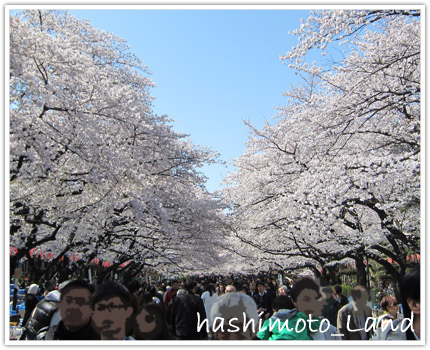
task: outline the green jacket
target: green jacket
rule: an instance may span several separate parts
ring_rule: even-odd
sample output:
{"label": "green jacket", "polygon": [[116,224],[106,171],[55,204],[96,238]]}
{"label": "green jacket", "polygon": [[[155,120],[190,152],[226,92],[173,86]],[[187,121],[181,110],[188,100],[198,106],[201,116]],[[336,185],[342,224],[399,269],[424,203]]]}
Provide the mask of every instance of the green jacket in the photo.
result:
{"label": "green jacket", "polygon": [[[308,316],[305,314],[294,309],[292,310],[282,309],[277,312],[270,318],[266,320],[257,335],[258,338],[262,340],[313,340],[309,328]],[[320,325],[313,324],[311,328],[315,329]]]}

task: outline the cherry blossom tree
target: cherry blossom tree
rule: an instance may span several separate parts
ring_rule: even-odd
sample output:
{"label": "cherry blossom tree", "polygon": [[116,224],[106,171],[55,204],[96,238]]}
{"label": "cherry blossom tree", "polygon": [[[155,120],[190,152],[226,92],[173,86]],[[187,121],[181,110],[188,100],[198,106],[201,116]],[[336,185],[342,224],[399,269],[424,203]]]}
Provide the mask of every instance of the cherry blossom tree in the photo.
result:
{"label": "cherry blossom tree", "polygon": [[[352,259],[356,264],[360,284],[366,284],[365,260],[369,258],[379,263],[396,279],[400,279],[408,266],[407,255],[420,250],[420,57],[421,29],[419,11],[391,10],[372,11],[350,10],[317,11],[292,34],[300,35],[300,43],[282,58],[304,78],[302,84],[287,91],[288,103],[280,108],[276,118],[259,130],[249,124],[251,134],[247,152],[236,161],[237,172],[230,175],[225,193],[234,211],[232,240],[236,240],[237,251],[241,254],[241,244],[252,247],[254,256],[267,262],[266,267],[280,265],[285,268],[312,267],[318,271]],[[327,46],[337,42],[351,44],[341,61],[322,67],[306,63],[305,54],[318,47],[325,54]],[[387,258],[393,259],[394,264],[388,263]]]}
{"label": "cherry blossom tree", "polygon": [[168,117],[155,115],[151,110],[152,100],[150,89],[155,85],[149,77],[150,71],[130,50],[125,41],[111,34],[94,28],[86,21],[77,20],[67,12],[29,10],[10,17],[10,244],[20,249],[11,261],[11,270],[19,259],[30,254],[30,249],[37,248],[56,254],[49,266],[55,269],[61,258],[68,254],[78,254],[81,260],[87,263],[95,258],[116,262],[115,266],[129,260],[135,261],[139,266],[196,268],[196,261],[212,263],[217,256],[213,242],[223,235],[222,207],[219,201],[205,190],[205,178],[199,170],[201,166],[217,161],[217,154],[209,149],[191,144],[187,135],[175,132]]}

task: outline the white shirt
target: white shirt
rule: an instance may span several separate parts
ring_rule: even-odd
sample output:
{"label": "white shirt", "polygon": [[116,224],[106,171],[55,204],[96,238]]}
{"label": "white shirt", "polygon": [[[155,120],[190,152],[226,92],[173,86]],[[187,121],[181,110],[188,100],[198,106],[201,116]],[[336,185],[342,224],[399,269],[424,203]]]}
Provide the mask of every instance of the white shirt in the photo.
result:
{"label": "white shirt", "polygon": [[[209,291],[204,291],[206,292],[203,292],[201,297],[204,303],[204,304],[206,315],[209,319],[210,310],[214,302],[218,297],[219,296],[215,293],[211,294],[213,295],[211,297]],[[209,324],[211,327],[210,323]]]}

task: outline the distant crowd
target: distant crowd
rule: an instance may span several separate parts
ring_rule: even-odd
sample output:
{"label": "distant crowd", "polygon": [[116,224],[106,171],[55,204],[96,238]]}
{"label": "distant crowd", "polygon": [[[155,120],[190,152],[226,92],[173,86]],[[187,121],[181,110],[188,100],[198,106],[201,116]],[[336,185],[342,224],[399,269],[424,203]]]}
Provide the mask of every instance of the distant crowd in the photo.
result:
{"label": "distant crowd", "polygon": [[[307,340],[316,341],[339,340],[420,340],[420,269],[418,265],[406,275],[400,286],[401,301],[389,295],[381,296],[380,305],[384,313],[374,318],[369,302],[369,292],[364,286],[354,286],[349,299],[343,295],[341,286],[320,286],[313,278],[304,278],[287,282],[279,287],[273,279],[253,280],[228,278],[224,279],[176,280],[163,283],[139,283],[136,279],[123,284],[109,280],[95,287],[84,279],[74,279],[58,284],[53,280],[41,286],[33,282],[27,289],[25,299],[25,312],[22,322],[23,329],[19,340]],[[399,301],[403,308],[403,314],[399,313]],[[38,300],[37,293],[43,293],[42,299]]]}

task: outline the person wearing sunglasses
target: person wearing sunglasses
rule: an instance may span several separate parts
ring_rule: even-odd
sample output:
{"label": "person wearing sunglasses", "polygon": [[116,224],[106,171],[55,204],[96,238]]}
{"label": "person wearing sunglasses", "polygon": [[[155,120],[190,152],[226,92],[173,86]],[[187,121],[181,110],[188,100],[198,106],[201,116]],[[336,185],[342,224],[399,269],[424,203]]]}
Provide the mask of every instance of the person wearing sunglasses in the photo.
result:
{"label": "person wearing sunglasses", "polygon": [[[410,340],[420,340],[421,336],[420,317],[421,313],[420,302],[420,266],[417,265],[405,275],[399,286],[403,310],[403,318],[398,318],[392,321],[392,325],[388,325],[384,330],[382,326],[377,329],[377,333],[374,339],[377,340],[393,340],[397,341]],[[398,308],[396,300],[391,300],[387,307],[387,311],[393,308],[393,314],[394,312],[394,308]]]}
{"label": "person wearing sunglasses", "polygon": [[381,337],[381,335],[386,328],[389,327],[389,323],[392,322],[398,318],[399,304],[396,298],[391,296],[384,296],[381,301],[381,307],[384,313],[379,317],[378,317],[376,325],[375,332],[371,339],[374,340],[379,340]]}
{"label": "person wearing sunglasses", "polygon": [[396,298],[391,296],[384,296],[381,302],[381,307],[384,312],[378,319],[378,327],[383,327],[384,329],[387,323],[388,323],[390,319],[393,320],[397,319],[398,315],[399,307],[399,303],[398,303]]}

